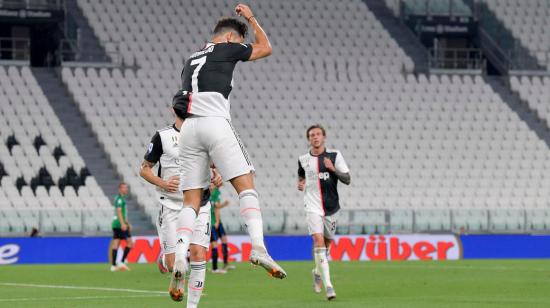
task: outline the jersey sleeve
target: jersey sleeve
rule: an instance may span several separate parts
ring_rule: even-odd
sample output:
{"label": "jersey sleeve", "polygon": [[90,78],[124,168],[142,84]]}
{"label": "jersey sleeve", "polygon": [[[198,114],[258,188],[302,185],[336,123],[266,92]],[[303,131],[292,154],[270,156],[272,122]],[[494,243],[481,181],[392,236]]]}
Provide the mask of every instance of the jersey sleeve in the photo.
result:
{"label": "jersey sleeve", "polygon": [[144,155],[144,159],[151,163],[157,163],[160,159],[160,158],[163,153],[162,142],[160,136],[160,135],[157,131],[156,133],[152,138],[147,150],[146,154]]}
{"label": "jersey sleeve", "polygon": [[122,198],[116,198],[114,204],[115,208],[120,208],[124,206],[125,202]]}
{"label": "jersey sleeve", "polygon": [[228,60],[236,62],[239,61],[248,61],[252,53],[253,48],[251,44],[232,43],[228,43],[223,45],[223,54],[226,58]]}
{"label": "jersey sleeve", "polygon": [[338,151],[336,157],[335,162],[335,166],[336,170],[342,173],[349,173],[350,171],[348,166],[342,154]]}
{"label": "jersey sleeve", "polygon": [[305,178],[305,171],[302,166],[300,160],[298,160],[298,177],[306,179]]}

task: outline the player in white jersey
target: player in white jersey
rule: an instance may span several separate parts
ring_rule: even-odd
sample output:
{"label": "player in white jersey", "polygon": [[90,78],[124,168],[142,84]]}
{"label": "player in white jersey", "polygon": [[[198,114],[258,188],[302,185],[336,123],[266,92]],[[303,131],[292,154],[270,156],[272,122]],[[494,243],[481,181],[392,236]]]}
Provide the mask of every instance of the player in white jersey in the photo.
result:
{"label": "player in white jersey", "polygon": [[309,233],[313,239],[315,266],[312,272],[314,280],[314,291],[319,294],[323,283],[325,288],[328,301],[337,297],[331,281],[328,260],[328,252],[335,233],[337,221],[337,213],[340,208],[337,187],[338,180],[349,186],[351,178],[348,167],[341,153],[337,150],[327,149],[325,145],[326,131],[321,125],[313,125],[308,128],[306,135],[310,145],[310,151],[306,154],[300,156],[298,163],[298,189],[304,192],[304,203]]}
{"label": "player in white jersey", "polygon": [[[178,190],[179,184],[179,166],[177,162],[179,151],[178,144],[181,126],[184,120],[176,115],[174,124],[157,131],[153,137],[145,155],[139,175],[155,186],[158,193],[158,200],[160,208],[157,223],[157,229],[163,252],[161,260],[162,265],[172,272],[175,259],[175,252],[177,239],[176,235],[181,226],[181,213],[183,208],[182,195]],[[210,239],[210,213],[209,190],[204,190],[199,213],[196,220],[192,234],[190,249],[191,270],[188,285],[187,307],[197,307],[204,287],[206,268],[206,256]],[[214,185],[221,185],[221,177],[214,171],[212,181]],[[183,300],[183,293],[171,295],[174,300],[179,301]],[[153,167],[158,164],[158,174],[153,173]],[[181,279],[177,282],[182,284],[181,288],[183,291],[185,279]]]}
{"label": "player in white jersey", "polygon": [[[229,97],[232,87],[233,72],[237,62],[255,60],[269,56],[272,52],[269,40],[248,6],[240,4],[235,9],[236,13],[245,18],[255,32],[255,42],[251,44],[243,44],[247,29],[246,24],[235,18],[221,18],[214,29],[211,41],[203,49],[192,54],[185,64],[182,73],[182,90],[192,94],[188,104],[179,107],[188,114],[181,130],[179,160],[181,164],[180,190],[184,193],[185,224],[187,229],[192,229],[201,199],[202,191],[208,188],[208,168],[211,160],[225,181],[230,181],[239,196],[240,214],[244,221],[251,239],[252,247],[250,261],[265,268],[274,277],[283,279],[287,275],[282,268],[272,260],[268,253],[263,240],[263,225],[258,197],[255,187],[253,177],[254,168],[244,147],[230,120]],[[184,253],[189,245],[191,233],[183,231],[178,233],[178,242],[182,240],[176,251],[175,271],[185,271],[187,266]]]}

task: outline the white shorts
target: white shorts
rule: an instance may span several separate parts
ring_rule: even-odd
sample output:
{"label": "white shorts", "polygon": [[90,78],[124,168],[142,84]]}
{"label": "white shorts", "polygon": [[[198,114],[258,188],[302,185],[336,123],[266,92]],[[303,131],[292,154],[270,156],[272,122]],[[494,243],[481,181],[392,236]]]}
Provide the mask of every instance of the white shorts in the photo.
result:
{"label": "white shorts", "polygon": [[232,126],[230,121],[221,117],[205,117],[193,116],[186,119],[181,128],[179,143],[179,154],[178,163],[180,170],[180,190],[183,191],[192,189],[207,188],[210,181],[210,162],[213,162],[222,177],[223,181],[227,181],[241,175],[247,174],[254,171],[250,158],[238,135]]}
{"label": "white shorts", "polygon": [[[180,216],[181,210],[175,210],[160,204],[160,208],[158,218],[156,224],[160,243],[164,254],[175,253],[176,244],[177,240],[176,231],[180,226]],[[211,205],[210,202],[200,208],[199,214],[196,219],[190,244],[194,244],[199,245],[207,249],[209,248],[210,240],[210,230],[211,214],[210,216]]]}
{"label": "white shorts", "polygon": [[316,213],[306,212],[306,218],[308,226],[309,234],[312,235],[317,233],[321,233],[324,237],[329,239],[333,239],[335,234],[337,223],[337,213],[330,216],[323,216]]}

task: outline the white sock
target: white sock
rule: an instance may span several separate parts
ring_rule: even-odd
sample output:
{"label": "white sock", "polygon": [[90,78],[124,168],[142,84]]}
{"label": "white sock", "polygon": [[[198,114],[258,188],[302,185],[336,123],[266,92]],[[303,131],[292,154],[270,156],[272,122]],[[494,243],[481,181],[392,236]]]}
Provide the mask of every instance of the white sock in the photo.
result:
{"label": "white sock", "polygon": [[252,245],[252,249],[262,252],[267,252],[264,242],[263,231],[263,223],[259,204],[258,195],[256,191],[252,189],[242,191],[239,195],[239,199],[240,213],[244,221],[251,240]]}
{"label": "white sock", "polygon": [[203,291],[205,279],[206,267],[206,261],[193,262],[193,260],[190,264],[191,270],[188,283],[188,287],[187,306],[188,308],[197,307],[201,297]]}
{"label": "white sock", "polygon": [[[194,227],[195,220],[197,215],[194,209],[191,207],[185,206],[181,211],[178,217],[176,232],[177,243],[176,244],[175,260],[174,267],[175,267],[179,264],[181,259],[183,265],[187,265],[187,251],[188,251]],[[188,269],[186,268],[178,268],[178,270],[185,271]]]}
{"label": "white sock", "polygon": [[327,287],[332,287],[332,284],[330,278],[330,273],[328,261],[326,252],[327,248],[315,248],[314,251],[315,259],[315,263],[317,268],[317,272],[319,272],[326,290]]}

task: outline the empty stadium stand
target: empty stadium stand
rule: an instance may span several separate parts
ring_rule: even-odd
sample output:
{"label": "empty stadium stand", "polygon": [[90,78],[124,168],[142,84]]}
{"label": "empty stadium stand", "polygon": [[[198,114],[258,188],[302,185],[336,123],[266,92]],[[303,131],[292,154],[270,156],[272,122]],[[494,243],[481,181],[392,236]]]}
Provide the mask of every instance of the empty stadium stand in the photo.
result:
{"label": "empty stadium stand", "polygon": [[[308,148],[303,132],[308,125],[319,122],[327,126],[330,145],[340,149],[352,167],[352,187],[342,187],[343,211],[341,232],[432,231],[449,230],[509,232],[547,230],[550,226],[542,217],[549,216],[550,159],[548,146],[495,90],[491,84],[479,76],[410,74],[415,70],[414,62],[399,46],[364,2],[358,0],[342,2],[325,1],[251,1],[259,19],[271,38],[275,55],[265,60],[240,65],[235,73],[235,88],[232,95],[233,119],[257,167],[257,182],[267,217],[281,217],[280,211],[286,212],[285,219],[267,219],[266,228],[274,232],[304,232],[301,195],[295,190],[296,158]],[[168,106],[177,87],[183,59],[209,39],[209,31],[217,17],[230,14],[232,4],[206,0],[201,7],[181,7],[174,2],[136,1],[83,1],[78,1],[96,36],[105,41],[121,41],[124,63],[140,69],[100,68],[63,68],[62,78],[117,170],[132,187],[139,203],[146,207],[153,221],[157,211],[153,189],[138,177],[138,168],[148,142],[155,130],[172,122]],[[229,230],[239,230],[237,206],[224,210]],[[226,188],[226,196],[233,194]]]}
{"label": "empty stadium stand", "polygon": [[[546,0],[534,0],[530,1],[512,0],[507,0],[503,1],[497,0],[483,0],[498,19],[512,35],[514,39],[519,42],[520,46],[513,47],[513,49],[526,48],[532,57],[537,61],[540,66],[550,69],[550,37],[548,34],[548,28],[550,28],[550,22],[548,17],[550,14],[550,2]],[[509,45],[514,42],[508,42]],[[510,46],[502,46],[506,48]]]}
{"label": "empty stadium stand", "polygon": [[28,67],[0,66],[0,120],[3,124],[0,134],[0,217],[2,222],[0,226],[0,234],[30,232],[35,226],[42,232],[95,232],[109,230],[112,213],[110,202],[99,187],[93,175],[90,174],[77,150],[50,106],[42,90]]}
{"label": "empty stadium stand", "polygon": [[[398,1],[351,0],[347,1],[254,0],[250,3],[273,44],[274,54],[265,60],[237,65],[231,99],[233,121],[254,161],[267,232],[304,233],[305,229],[302,196],[296,189],[297,157],[308,150],[304,129],[317,122],[328,128],[328,146],[340,149],[351,168],[352,185],[339,187],[344,210],[340,213],[338,233],[435,232],[546,232],[550,230],[549,77],[537,76],[509,77],[510,88],[498,78],[478,75],[428,74],[422,48],[412,38],[412,34],[389,13],[398,8]],[[237,1],[204,0],[200,6],[182,6],[178,0],[77,0],[71,10],[79,12],[90,45],[101,45],[104,50],[91,50],[85,58],[102,60],[119,45],[123,65],[63,66],[57,78],[52,70],[0,65],[0,120],[7,124],[0,134],[0,233],[23,233],[38,225],[45,232],[108,232],[112,209],[103,177],[119,176],[131,186],[131,194],[154,223],[158,211],[154,188],[139,177],[139,167],[152,134],[171,123],[170,100],[180,85],[180,73],[184,59],[207,42],[217,17],[230,15]],[[482,0],[542,65],[548,65],[548,36],[545,31],[550,12],[547,1],[498,0]],[[412,0],[403,2],[411,12],[427,12],[432,15],[447,15],[450,4],[454,14],[468,16],[474,14],[464,0],[431,1]],[[234,191],[225,185],[222,195],[234,203],[222,211],[224,223],[230,233],[242,230]],[[96,153],[105,153],[110,164],[86,164]],[[73,115],[86,124],[84,133],[68,119]],[[87,145],[74,146],[80,135]]]}
{"label": "empty stadium stand", "polygon": [[547,128],[550,128],[550,105],[549,101],[550,95],[550,76],[540,77],[536,76],[532,77],[526,76],[512,76],[510,79],[510,85],[512,89],[518,93],[522,100],[526,101],[531,111],[532,109],[545,124]]}

